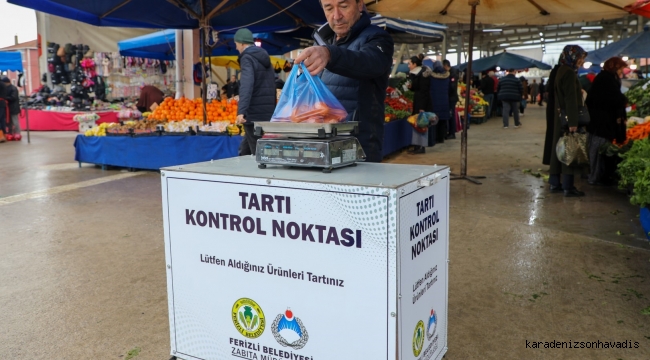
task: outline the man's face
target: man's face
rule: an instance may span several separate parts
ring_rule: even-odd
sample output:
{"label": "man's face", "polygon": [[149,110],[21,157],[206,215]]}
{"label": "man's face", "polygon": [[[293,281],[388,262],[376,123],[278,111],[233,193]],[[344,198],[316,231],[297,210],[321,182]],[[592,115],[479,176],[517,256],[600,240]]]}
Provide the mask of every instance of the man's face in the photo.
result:
{"label": "man's face", "polygon": [[353,0],[321,0],[324,12],[330,26],[336,34],[338,39],[347,36],[353,26],[358,20],[360,18],[360,14],[363,8],[363,4],[361,1]]}
{"label": "man's face", "polygon": [[236,82],[236,77],[235,76],[231,76],[231,82]]}
{"label": "man's face", "polygon": [[237,51],[241,54],[245,48],[245,45],[241,43],[235,42],[236,48]]}
{"label": "man's face", "polygon": [[447,71],[449,71],[451,69],[450,65],[444,64],[443,63],[443,68]]}

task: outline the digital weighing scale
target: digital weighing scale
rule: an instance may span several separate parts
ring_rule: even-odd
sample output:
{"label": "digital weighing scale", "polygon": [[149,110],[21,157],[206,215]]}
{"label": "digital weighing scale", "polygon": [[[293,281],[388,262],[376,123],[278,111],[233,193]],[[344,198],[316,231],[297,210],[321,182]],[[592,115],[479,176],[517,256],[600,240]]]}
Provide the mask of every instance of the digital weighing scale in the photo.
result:
{"label": "digital weighing scale", "polygon": [[257,145],[256,160],[260,169],[264,169],[268,164],[289,166],[322,168],[324,173],[330,173],[332,169],[354,165],[359,161],[365,161],[366,156],[358,140],[353,135],[358,133],[358,122],[352,122],[333,124],[309,124],[258,122],[256,126],[255,135],[267,137],[258,140]]}

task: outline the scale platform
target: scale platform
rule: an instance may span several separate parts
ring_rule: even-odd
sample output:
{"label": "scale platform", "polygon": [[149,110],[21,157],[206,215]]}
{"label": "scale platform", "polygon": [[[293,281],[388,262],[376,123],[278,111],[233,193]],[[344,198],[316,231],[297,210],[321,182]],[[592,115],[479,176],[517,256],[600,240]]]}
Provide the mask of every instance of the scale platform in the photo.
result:
{"label": "scale platform", "polygon": [[321,139],[335,137],[343,135],[354,135],[358,134],[358,122],[352,122],[334,123],[330,124],[326,123],[293,123],[271,122],[258,122],[254,123],[255,127],[255,135],[260,137],[264,135],[278,135],[286,137],[301,138],[319,138]]}
{"label": "scale platform", "polygon": [[322,168],[324,173],[330,173],[333,169],[348,166],[354,166],[359,161],[365,161],[366,156],[358,140],[354,137],[335,137],[324,139],[307,138],[303,139],[283,138],[259,139],[257,145],[256,160],[260,169],[265,169],[268,164],[289,166]]}

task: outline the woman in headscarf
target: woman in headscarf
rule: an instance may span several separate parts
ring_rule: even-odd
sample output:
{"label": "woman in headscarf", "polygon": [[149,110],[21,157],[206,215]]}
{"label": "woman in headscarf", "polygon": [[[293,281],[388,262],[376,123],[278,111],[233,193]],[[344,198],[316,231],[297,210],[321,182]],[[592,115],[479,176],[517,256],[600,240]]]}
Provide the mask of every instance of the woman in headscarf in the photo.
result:
{"label": "woman in headscarf", "polygon": [[626,104],[627,100],[621,91],[621,77],[628,64],[619,57],[614,57],[605,61],[603,70],[595,78],[588,93],[586,102],[590,116],[590,122],[587,128],[589,135],[589,157],[591,169],[588,181],[591,185],[611,185],[616,168],[616,160],[599,153],[599,149],[603,144],[610,143],[615,139],[619,144],[625,141]]}
{"label": "woman in headscarf", "polygon": [[[566,131],[573,133],[578,131],[579,109],[583,104],[582,89],[577,74],[578,70],[584,63],[587,52],[578,45],[566,45],[560,57],[554,84],[555,95],[554,114],[554,129],[549,180],[551,193],[563,191],[565,197],[580,197],[586,194],[577,189],[574,184],[575,175],[579,175],[584,171],[583,167],[568,166],[560,162],[557,157],[556,150],[557,143]],[[568,120],[568,129],[562,127],[558,109],[564,110]],[[560,175],[562,175],[562,180],[560,183]]]}
{"label": "woman in headscarf", "polygon": [[[411,114],[415,115],[421,112],[432,112],[432,102],[430,92],[430,77],[433,71],[426,66],[422,66],[422,58],[419,56],[414,56],[410,58],[408,63],[410,84],[409,85],[410,90],[414,92],[413,110]],[[423,133],[417,132],[414,128],[413,132],[412,143],[413,147],[412,154],[421,154],[425,153],[425,149],[428,145],[428,130]]]}

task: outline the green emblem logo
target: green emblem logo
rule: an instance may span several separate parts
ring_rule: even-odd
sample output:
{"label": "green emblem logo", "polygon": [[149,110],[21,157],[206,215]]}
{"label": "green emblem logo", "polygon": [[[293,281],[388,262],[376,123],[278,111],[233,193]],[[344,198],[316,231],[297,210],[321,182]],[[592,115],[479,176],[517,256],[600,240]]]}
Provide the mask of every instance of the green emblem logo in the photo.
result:
{"label": "green emblem logo", "polygon": [[414,356],[418,357],[423,349],[425,337],[425,330],[424,323],[421,319],[417,324],[414,331],[413,337],[412,348]]}
{"label": "green emblem logo", "polygon": [[247,298],[241,298],[234,303],[232,310],[232,320],[234,325],[239,333],[247,338],[254,339],[262,335],[265,329],[266,322],[264,314],[261,308],[254,300]]}

